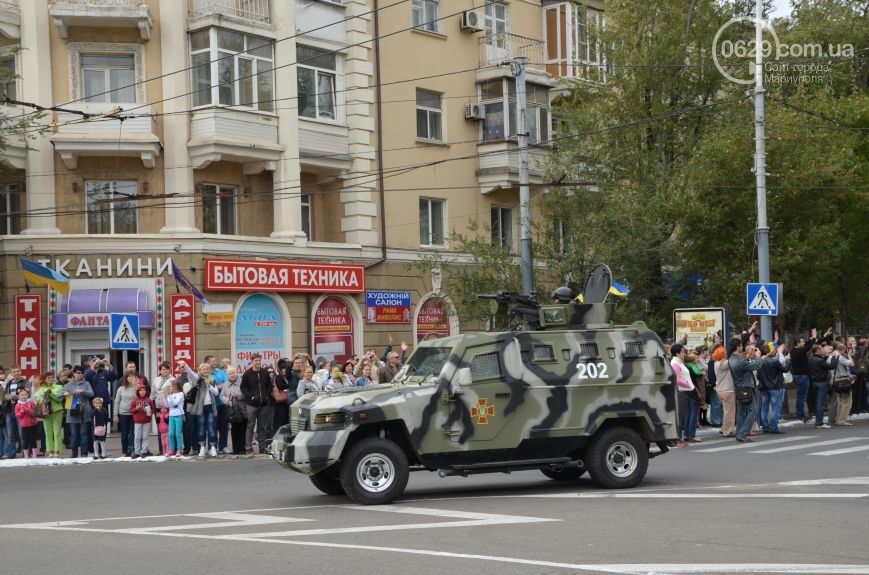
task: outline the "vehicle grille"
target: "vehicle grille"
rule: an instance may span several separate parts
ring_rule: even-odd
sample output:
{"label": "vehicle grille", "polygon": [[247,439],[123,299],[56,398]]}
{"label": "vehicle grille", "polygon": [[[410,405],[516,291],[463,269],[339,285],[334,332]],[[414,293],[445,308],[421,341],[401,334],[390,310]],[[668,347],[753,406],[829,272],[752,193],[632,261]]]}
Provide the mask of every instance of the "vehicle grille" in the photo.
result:
{"label": "vehicle grille", "polygon": [[299,417],[292,417],[290,426],[292,433],[295,437],[299,432],[306,430],[307,426],[307,419],[303,419]]}

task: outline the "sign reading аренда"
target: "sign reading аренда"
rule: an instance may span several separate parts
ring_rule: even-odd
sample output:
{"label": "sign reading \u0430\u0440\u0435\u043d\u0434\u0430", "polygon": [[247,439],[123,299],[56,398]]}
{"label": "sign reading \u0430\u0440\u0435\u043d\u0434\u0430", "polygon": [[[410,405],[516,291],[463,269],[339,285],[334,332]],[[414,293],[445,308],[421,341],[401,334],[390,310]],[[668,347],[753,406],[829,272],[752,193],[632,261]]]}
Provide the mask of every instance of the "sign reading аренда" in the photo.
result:
{"label": "sign reading \u0430\u0440\u0435\u043d\u0434\u0430", "polygon": [[406,291],[366,291],[367,323],[411,323],[413,313],[410,292]]}
{"label": "sign reading \u0430\u0440\u0435\u043d\u0434\u0430", "polygon": [[364,291],[364,265],[323,264],[267,261],[250,261],[205,259],[205,286],[207,290],[222,291],[244,291],[253,290],[279,292],[297,292],[360,293]]}

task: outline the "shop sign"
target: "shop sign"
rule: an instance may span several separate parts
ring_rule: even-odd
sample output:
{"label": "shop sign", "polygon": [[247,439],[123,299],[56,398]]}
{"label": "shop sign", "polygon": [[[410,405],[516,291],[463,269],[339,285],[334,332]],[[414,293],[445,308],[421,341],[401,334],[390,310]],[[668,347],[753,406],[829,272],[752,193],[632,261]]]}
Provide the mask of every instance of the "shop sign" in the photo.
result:
{"label": "shop sign", "polygon": [[163,276],[171,272],[172,258],[130,257],[104,257],[98,257],[90,261],[81,258],[74,266],[71,258],[44,258],[35,260],[40,264],[53,269],[71,278],[101,278],[146,277]]}
{"label": "shop sign", "polygon": [[267,294],[253,294],[245,299],[235,315],[235,326],[233,344],[234,363],[241,372],[249,366],[253,354],[258,353],[262,356],[263,363],[267,365],[274,365],[282,357],[288,355],[285,342],[286,322],[283,314],[277,302]]}
{"label": "shop sign", "polygon": [[721,332],[720,336],[722,343],[727,341],[725,332],[726,326],[726,314],[723,308],[688,308],[674,310],[674,334],[677,341],[687,334],[687,347],[695,348],[701,345],[705,345],[711,348],[717,333]]}
{"label": "shop sign", "polygon": [[169,310],[171,319],[170,331],[171,355],[173,362],[173,369],[178,373],[177,364],[178,360],[184,360],[190,367],[195,369],[195,351],[196,347],[194,305],[194,297],[189,294],[171,294]]}
{"label": "shop sign", "polygon": [[67,315],[67,328],[71,330],[76,329],[85,329],[108,328],[110,324],[109,313],[71,313]]}
{"label": "shop sign", "polygon": [[327,297],[320,304],[315,312],[313,320],[314,344],[315,361],[319,362],[320,359],[344,361],[353,354],[354,324],[350,308],[344,301],[336,297]]}
{"label": "shop sign", "polygon": [[42,355],[41,351],[42,335],[41,308],[41,294],[15,295],[16,363],[20,368],[23,376],[28,377],[42,373]]}
{"label": "shop sign", "polygon": [[428,298],[421,306],[416,321],[416,337],[418,342],[420,341],[442,337],[446,337],[451,335],[450,322],[450,316],[448,306],[444,300],[435,298]]}
{"label": "shop sign", "polygon": [[367,323],[390,323],[394,324],[411,323],[412,319],[412,311],[411,294],[407,291],[366,291]]}
{"label": "shop sign", "polygon": [[360,293],[364,292],[364,265],[317,264],[288,262],[223,260],[206,259],[206,276],[205,289],[215,291],[249,291],[253,290],[277,292]]}

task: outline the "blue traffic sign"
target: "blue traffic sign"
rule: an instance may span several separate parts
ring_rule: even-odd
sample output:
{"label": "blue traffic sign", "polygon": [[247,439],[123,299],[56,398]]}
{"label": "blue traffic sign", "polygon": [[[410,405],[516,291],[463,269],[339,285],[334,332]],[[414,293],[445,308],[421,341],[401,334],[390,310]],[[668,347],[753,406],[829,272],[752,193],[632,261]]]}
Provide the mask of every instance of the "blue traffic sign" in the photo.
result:
{"label": "blue traffic sign", "polygon": [[139,350],[141,347],[140,342],[139,317],[137,313],[110,313],[110,349],[117,350]]}
{"label": "blue traffic sign", "polygon": [[775,316],[779,315],[781,287],[779,283],[748,283],[746,291],[746,306],[748,315],[760,315]]}

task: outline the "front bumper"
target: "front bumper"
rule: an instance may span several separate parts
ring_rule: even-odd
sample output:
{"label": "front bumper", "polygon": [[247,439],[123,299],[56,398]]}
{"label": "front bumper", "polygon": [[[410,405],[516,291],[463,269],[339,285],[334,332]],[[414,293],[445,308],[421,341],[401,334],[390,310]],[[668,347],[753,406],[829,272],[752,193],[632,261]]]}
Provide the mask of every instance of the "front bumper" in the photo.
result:
{"label": "front bumper", "polygon": [[272,458],[279,464],[288,469],[308,475],[316,474],[337,462],[341,452],[340,448],[346,439],[347,431],[343,430],[303,431],[294,436],[289,426],[283,426],[275,433],[271,445]]}

